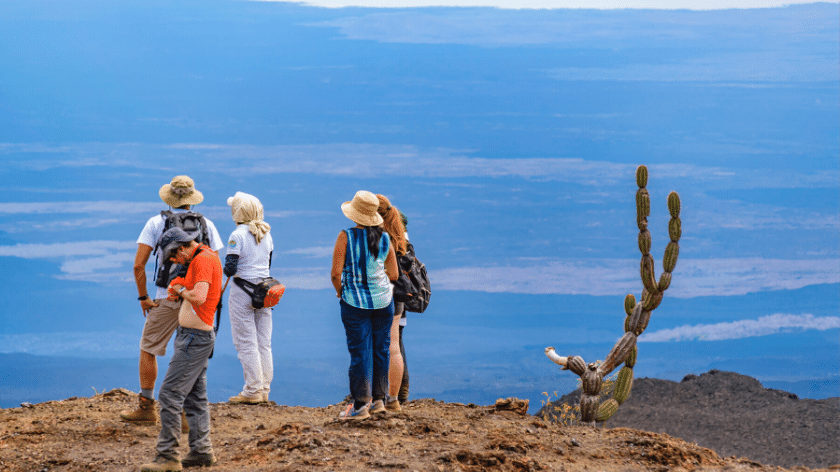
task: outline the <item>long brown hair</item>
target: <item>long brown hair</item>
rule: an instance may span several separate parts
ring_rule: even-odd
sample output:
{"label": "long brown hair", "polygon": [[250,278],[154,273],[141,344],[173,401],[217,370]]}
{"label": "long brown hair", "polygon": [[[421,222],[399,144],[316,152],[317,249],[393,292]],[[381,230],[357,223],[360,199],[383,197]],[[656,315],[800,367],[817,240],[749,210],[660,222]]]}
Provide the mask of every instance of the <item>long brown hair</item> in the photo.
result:
{"label": "long brown hair", "polygon": [[404,255],[407,251],[406,231],[402,219],[401,213],[396,207],[392,206],[388,198],[380,194],[376,194],[379,201],[378,212],[384,221],[382,225],[385,231],[389,234],[394,245],[395,250],[398,255]]}

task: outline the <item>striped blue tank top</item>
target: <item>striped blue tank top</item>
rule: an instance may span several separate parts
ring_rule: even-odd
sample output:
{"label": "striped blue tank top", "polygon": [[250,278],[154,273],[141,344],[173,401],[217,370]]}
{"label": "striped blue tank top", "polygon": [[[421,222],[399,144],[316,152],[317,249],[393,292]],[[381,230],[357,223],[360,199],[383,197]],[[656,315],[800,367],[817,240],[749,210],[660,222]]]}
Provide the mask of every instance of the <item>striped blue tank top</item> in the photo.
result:
{"label": "striped blue tank top", "polygon": [[342,299],[351,306],[363,309],[373,309],[386,308],[392,301],[392,286],[385,272],[385,263],[390,247],[390,238],[387,233],[383,233],[379,245],[379,255],[375,259],[367,247],[367,230],[360,228],[351,228],[346,230],[347,242],[345,261],[342,274]]}

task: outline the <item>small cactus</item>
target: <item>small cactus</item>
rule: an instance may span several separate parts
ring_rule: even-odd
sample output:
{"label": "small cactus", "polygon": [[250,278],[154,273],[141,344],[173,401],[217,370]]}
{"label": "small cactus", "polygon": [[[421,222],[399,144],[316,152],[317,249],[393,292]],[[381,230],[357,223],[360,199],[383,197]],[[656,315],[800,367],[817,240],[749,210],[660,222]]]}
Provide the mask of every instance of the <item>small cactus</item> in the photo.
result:
{"label": "small cactus", "polygon": [[[663,257],[663,271],[657,283],[654,258],[650,255],[651,236],[648,230],[648,217],[650,213],[650,197],[646,187],[648,179],[648,169],[642,165],[636,169],[636,183],[639,188],[636,195],[637,224],[639,229],[638,244],[642,255],[639,272],[643,287],[641,299],[637,302],[635,295],[629,294],[624,299],[625,320],[624,325],[625,333],[612,349],[603,363],[599,366],[593,363],[587,364],[580,356],[564,357],[557,356],[552,348],[546,348],[546,353],[552,360],[581,377],[584,393],[580,399],[581,423],[592,424],[605,421],[615,413],[620,405],[629,397],[633,381],[633,369],[638,357],[637,339],[647,327],[653,310],[658,307],[664,297],[664,292],[670,287],[672,276],[679,254],[679,241],[681,237],[680,198],[676,192],[671,192],[667,198],[668,209],[671,217],[668,226],[669,241]],[[624,366],[619,372],[612,398],[598,405],[600,391],[603,378],[623,362]]]}

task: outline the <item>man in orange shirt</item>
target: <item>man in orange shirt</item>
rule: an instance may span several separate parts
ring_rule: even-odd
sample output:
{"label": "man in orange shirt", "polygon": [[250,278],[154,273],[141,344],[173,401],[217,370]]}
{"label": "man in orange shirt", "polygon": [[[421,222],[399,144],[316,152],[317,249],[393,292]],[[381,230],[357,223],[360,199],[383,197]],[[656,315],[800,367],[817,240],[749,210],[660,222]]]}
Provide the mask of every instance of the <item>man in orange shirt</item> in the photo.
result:
{"label": "man in orange shirt", "polygon": [[[168,370],[159,393],[161,428],[156,447],[157,454],[153,462],[142,466],[141,472],[181,471],[182,467],[197,466],[209,466],[215,463],[210,436],[210,412],[206,389],[206,373],[209,357],[213,350],[215,339],[213,324],[214,315],[221,297],[222,281],[222,266],[216,253],[207,246],[196,242],[197,233],[191,234],[177,227],[163,233],[161,241],[165,259],[171,257],[178,263],[188,265],[186,275],[172,280],[168,288],[170,298],[175,300],[179,297],[185,300],[181,307],[174,351]],[[185,411],[188,424],[190,453],[183,461],[178,459],[178,449],[181,432],[181,409]]]}

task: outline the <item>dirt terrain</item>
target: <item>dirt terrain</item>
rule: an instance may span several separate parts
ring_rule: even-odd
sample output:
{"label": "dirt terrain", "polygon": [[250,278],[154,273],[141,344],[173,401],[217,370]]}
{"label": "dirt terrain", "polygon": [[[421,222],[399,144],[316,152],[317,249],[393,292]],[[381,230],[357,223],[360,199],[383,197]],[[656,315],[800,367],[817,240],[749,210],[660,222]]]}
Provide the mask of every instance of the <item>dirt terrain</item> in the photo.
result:
{"label": "dirt terrain", "polygon": [[[291,407],[271,403],[260,405],[231,405],[224,403],[212,404],[212,439],[218,462],[210,471],[541,471],[624,471],[647,470],[732,471],[791,470],[762,465],[748,458],[722,457],[712,450],[665,434],[625,428],[599,429],[578,426],[564,427],[524,413],[525,402],[514,400],[488,406],[466,405],[424,399],[409,401],[401,413],[388,413],[357,422],[337,421],[342,404],[319,408]],[[112,471],[135,470],[153,458],[158,426],[133,426],[120,421],[118,412],[136,405],[136,394],[120,389],[86,398],[74,398],[0,410],[0,471]],[[182,457],[188,451],[182,443]],[[810,470],[801,466],[792,470]]]}

